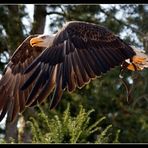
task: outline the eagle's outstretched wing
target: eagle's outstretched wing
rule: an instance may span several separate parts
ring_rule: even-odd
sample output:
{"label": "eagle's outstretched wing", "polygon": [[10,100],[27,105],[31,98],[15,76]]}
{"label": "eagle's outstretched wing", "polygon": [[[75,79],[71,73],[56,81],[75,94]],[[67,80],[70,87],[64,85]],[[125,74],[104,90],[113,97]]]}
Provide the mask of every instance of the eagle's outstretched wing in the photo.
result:
{"label": "eagle's outstretched wing", "polygon": [[121,64],[126,59],[133,57],[135,53],[130,46],[123,41],[121,39],[105,28],[94,24],[83,22],[74,21],[65,25],[56,35],[52,46],[44,50],[32,63],[26,70],[25,73],[32,72],[32,74],[24,84],[22,87],[22,91],[29,87],[32,83],[35,78],[35,82],[33,88],[29,96],[28,100],[33,103],[29,105],[36,105],[37,102],[41,103],[54,89],[54,94],[51,103],[51,108],[54,108],[58,103],[62,96],[63,90],[67,89],[69,92],[74,91],[76,87],[81,88],[92,79],[106,72],[112,68],[116,66]]}
{"label": "eagle's outstretched wing", "polygon": [[24,71],[38,55],[42,52],[44,48],[30,46],[30,39],[39,35],[31,35],[23,41],[24,42],[20,45],[12,56],[6,68],[0,81],[0,122],[8,111],[12,112],[11,113],[11,117],[9,120],[11,121],[15,119],[16,115],[24,110],[27,100],[29,94],[32,88],[33,83],[24,91],[20,91],[20,88],[23,84],[30,76],[33,71],[24,75],[23,73]]}

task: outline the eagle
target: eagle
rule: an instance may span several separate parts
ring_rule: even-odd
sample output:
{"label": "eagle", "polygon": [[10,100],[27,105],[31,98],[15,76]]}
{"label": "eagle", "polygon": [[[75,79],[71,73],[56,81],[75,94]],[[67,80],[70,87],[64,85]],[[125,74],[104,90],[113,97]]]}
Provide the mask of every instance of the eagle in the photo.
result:
{"label": "eagle", "polygon": [[121,68],[125,68],[133,71],[138,70],[142,70],[148,66],[148,56],[143,52],[128,44],[112,32],[106,28],[102,26],[95,24],[86,22],[76,21],[72,21],[65,23],[61,29],[55,34],[50,35],[40,34],[31,35],[25,39],[12,55],[3,73],[2,77],[0,81],[0,122],[9,111],[10,117],[9,121],[12,122],[16,119],[16,116],[24,111],[26,107],[31,107],[41,103],[51,94],[53,94],[51,99],[50,108],[51,109],[55,108],[61,99],[64,91],[73,92],[77,88],[81,88],[87,84],[91,81],[112,69],[117,66],[121,66]]}

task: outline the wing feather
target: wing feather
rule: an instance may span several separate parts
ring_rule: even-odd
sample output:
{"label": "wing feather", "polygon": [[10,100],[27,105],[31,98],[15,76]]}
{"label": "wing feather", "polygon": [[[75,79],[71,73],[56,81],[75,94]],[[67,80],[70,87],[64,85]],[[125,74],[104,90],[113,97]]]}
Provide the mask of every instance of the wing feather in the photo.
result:
{"label": "wing feather", "polygon": [[55,107],[57,105],[61,98],[63,93],[62,84],[62,76],[63,72],[62,74],[63,70],[63,63],[62,63],[60,64],[59,64],[57,68],[56,79],[56,83],[54,93],[51,101],[50,106],[51,109]]}
{"label": "wing feather", "polygon": [[57,71],[57,65],[55,66],[51,66],[47,72],[48,77],[45,84],[41,90],[39,94],[36,98],[35,101],[29,106],[33,106],[37,104],[37,103],[41,103],[45,100],[44,99],[48,97],[53,90],[55,86],[55,83]]}

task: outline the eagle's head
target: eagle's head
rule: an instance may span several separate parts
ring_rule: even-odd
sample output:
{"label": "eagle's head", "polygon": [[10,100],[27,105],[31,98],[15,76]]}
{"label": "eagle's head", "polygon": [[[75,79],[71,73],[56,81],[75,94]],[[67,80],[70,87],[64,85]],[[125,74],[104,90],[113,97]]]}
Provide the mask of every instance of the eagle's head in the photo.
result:
{"label": "eagle's head", "polygon": [[49,36],[51,35],[47,35],[43,34],[42,35],[38,35],[38,36],[31,39],[30,41],[30,45],[33,47],[45,47],[46,48],[51,46],[53,42],[54,38],[55,35]]}

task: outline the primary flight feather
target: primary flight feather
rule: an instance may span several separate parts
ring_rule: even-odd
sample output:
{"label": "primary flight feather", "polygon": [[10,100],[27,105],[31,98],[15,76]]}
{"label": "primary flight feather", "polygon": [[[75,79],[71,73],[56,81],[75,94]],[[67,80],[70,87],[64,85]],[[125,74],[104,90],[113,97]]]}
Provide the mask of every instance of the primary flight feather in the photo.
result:
{"label": "primary flight feather", "polygon": [[[38,103],[42,103],[53,91],[54,93],[51,102],[50,108],[54,108],[59,102],[62,96],[64,90],[71,92],[77,88],[81,88],[92,80],[103,73],[105,73],[116,66],[121,66],[126,63],[128,70],[141,70],[145,67],[148,67],[148,58],[145,54],[130,46],[125,42],[115,35],[110,31],[104,27],[95,24],[84,22],[72,21],[65,24],[62,29],[55,34],[51,35],[32,35],[25,39],[22,44],[18,47],[16,51],[12,56],[6,68],[0,81],[0,109],[1,113],[0,116],[0,120],[2,120],[7,112],[11,112],[10,121],[14,121],[18,113],[24,111],[25,107],[35,106]],[[128,61],[126,60],[131,59]]]}

